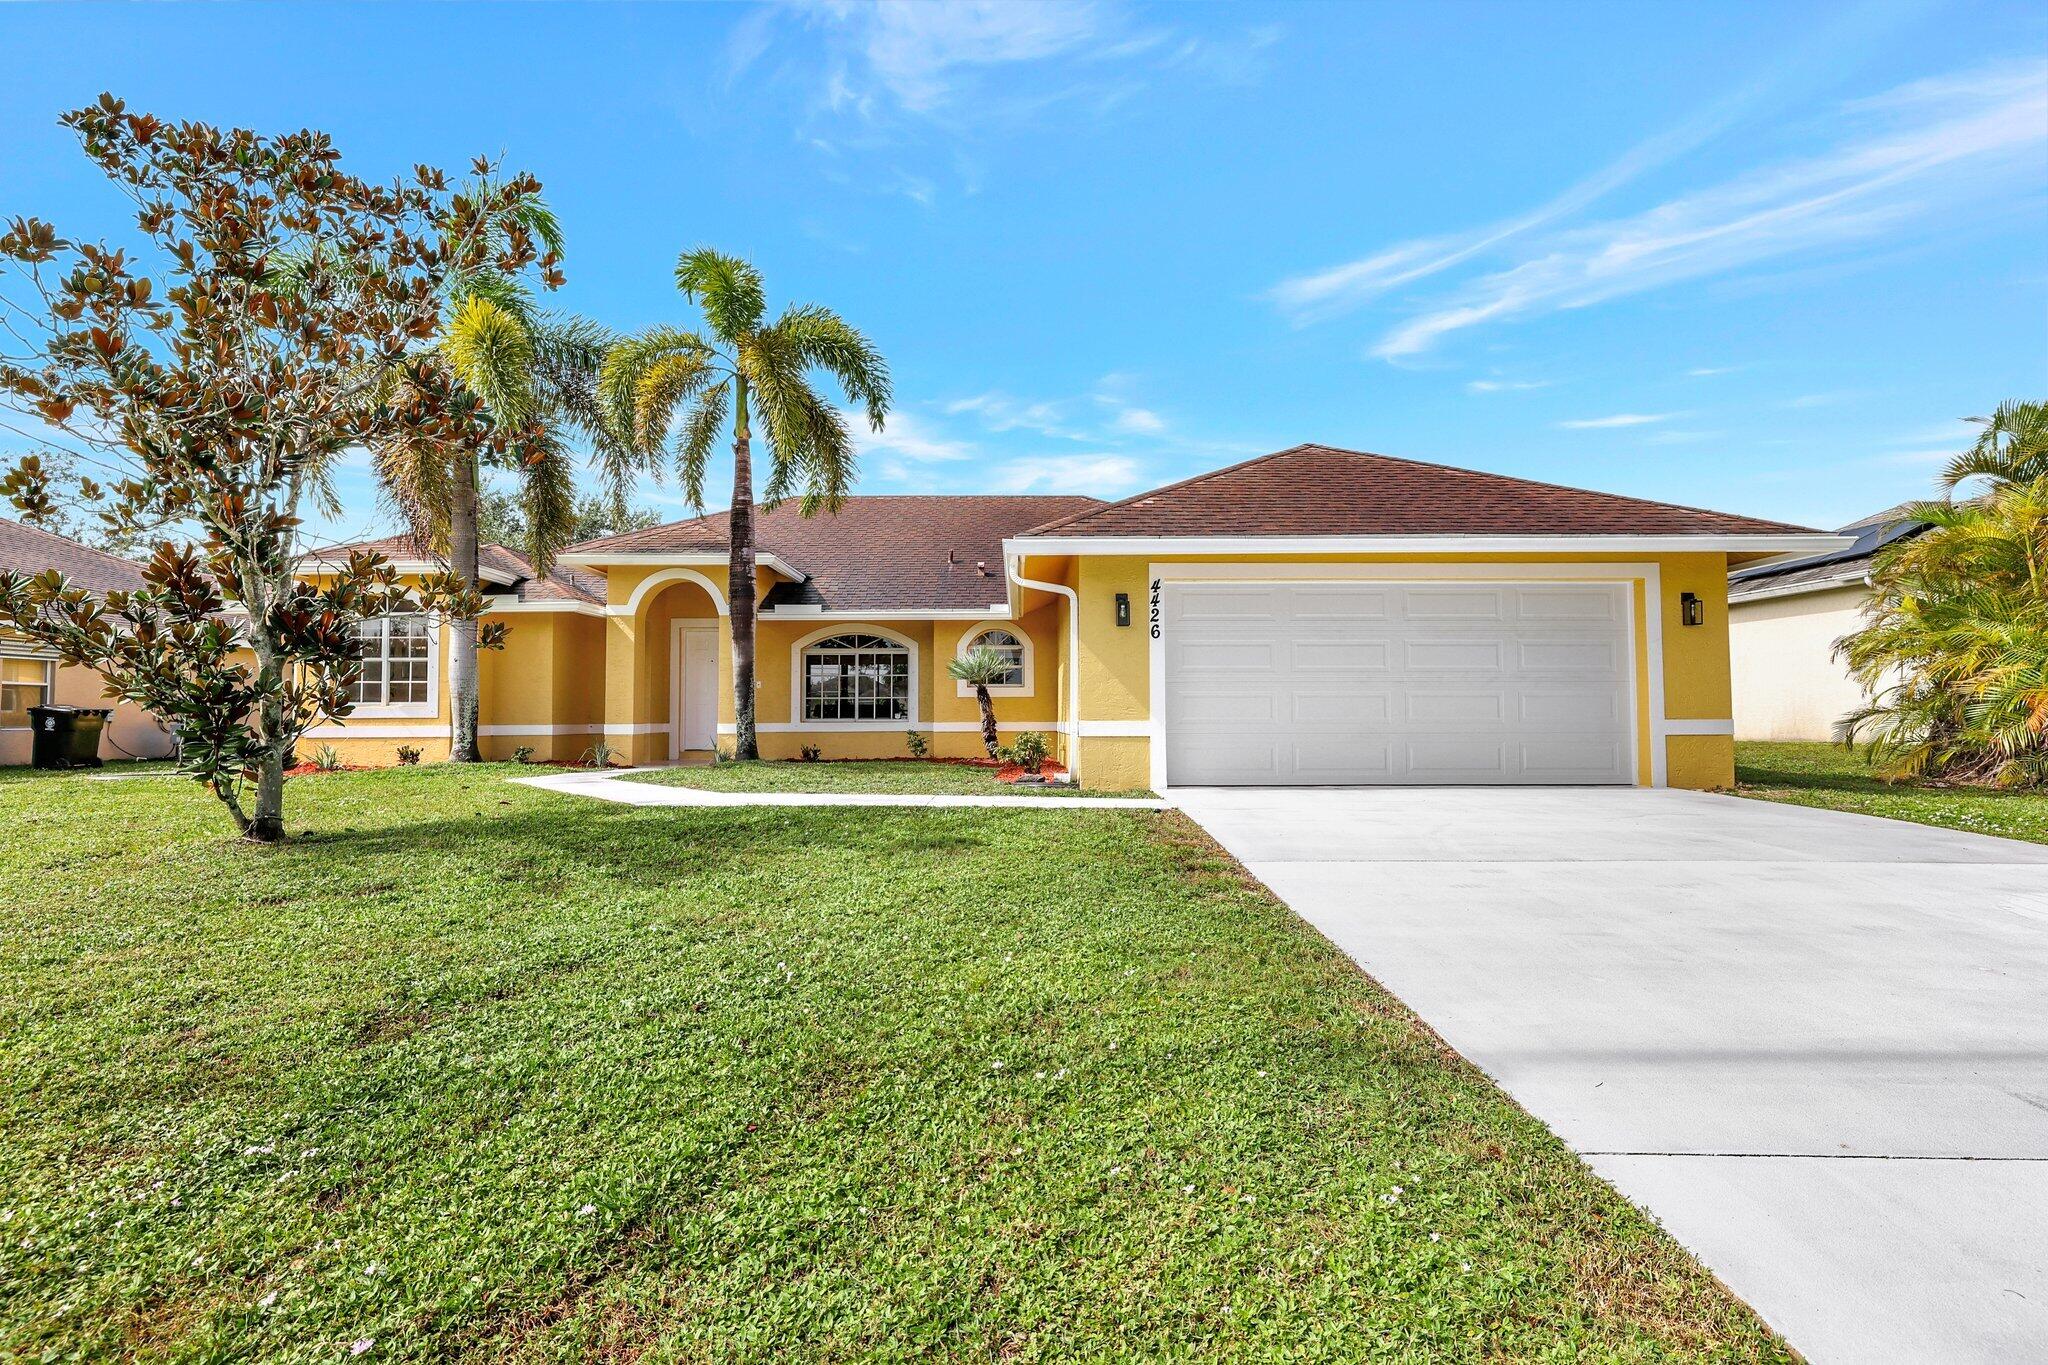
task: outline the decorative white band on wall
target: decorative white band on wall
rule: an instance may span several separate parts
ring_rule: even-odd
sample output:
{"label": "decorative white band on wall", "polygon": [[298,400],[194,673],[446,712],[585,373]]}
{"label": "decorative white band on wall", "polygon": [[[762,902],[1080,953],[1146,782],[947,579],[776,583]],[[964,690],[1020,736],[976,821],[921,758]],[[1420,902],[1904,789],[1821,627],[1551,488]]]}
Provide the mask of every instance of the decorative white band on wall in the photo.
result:
{"label": "decorative white band on wall", "polygon": [[627,737],[637,735],[667,734],[670,728],[667,723],[609,724],[603,725],[602,732],[606,737]]}
{"label": "decorative white band on wall", "polygon": [[[888,722],[820,722],[814,723],[756,722],[756,733],[795,733],[819,735],[835,735],[885,733],[899,734],[909,730],[925,733],[980,733],[980,723],[970,721],[937,722],[892,721]],[[1066,727],[1058,722],[1008,722],[998,721],[998,732],[1018,733],[1032,731],[1065,733]],[[728,736],[738,734],[735,723],[721,722],[717,728],[718,734]]]}
{"label": "decorative white band on wall", "polygon": [[1151,722],[1147,720],[1084,720],[1081,724],[1081,737],[1123,737],[1150,738],[1152,731]]}
{"label": "decorative white band on wall", "polygon": [[1666,736],[1720,736],[1733,734],[1733,719],[1675,719],[1667,718],[1662,725]]}
{"label": "decorative white band on wall", "polygon": [[[423,725],[383,725],[372,720],[348,725],[329,725],[314,727],[306,732],[305,738],[367,740],[386,739],[448,738],[451,730],[445,724]],[[604,728],[596,724],[577,725],[479,725],[478,734],[484,737],[522,737],[597,734]]]}

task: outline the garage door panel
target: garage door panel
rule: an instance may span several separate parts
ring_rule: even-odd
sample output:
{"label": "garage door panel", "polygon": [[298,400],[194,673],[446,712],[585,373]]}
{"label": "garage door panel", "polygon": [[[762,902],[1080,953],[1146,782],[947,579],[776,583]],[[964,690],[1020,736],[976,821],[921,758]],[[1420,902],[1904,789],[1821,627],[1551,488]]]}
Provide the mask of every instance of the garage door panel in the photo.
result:
{"label": "garage door panel", "polygon": [[1619,584],[1169,584],[1162,601],[1167,781],[1182,785],[1407,783],[1622,782],[1632,781],[1634,708],[1627,590]]}

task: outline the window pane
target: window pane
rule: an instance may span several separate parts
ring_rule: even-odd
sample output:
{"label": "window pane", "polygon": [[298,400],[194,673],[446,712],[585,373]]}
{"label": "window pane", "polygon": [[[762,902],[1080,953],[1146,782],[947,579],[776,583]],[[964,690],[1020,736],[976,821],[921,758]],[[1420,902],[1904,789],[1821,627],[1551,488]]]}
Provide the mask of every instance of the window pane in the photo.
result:
{"label": "window pane", "polygon": [[863,634],[848,634],[824,639],[806,649],[803,670],[803,718],[808,721],[867,721],[908,719],[908,651],[888,639]]}

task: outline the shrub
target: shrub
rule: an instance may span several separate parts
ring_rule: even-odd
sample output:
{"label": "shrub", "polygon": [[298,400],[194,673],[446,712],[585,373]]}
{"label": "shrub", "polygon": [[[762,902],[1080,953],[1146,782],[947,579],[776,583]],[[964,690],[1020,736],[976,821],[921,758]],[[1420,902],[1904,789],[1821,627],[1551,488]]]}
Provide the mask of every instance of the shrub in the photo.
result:
{"label": "shrub", "polygon": [[607,768],[613,765],[617,752],[613,747],[600,739],[593,744],[582,756],[582,762],[593,768]]}
{"label": "shrub", "polygon": [[913,759],[922,759],[928,756],[929,748],[929,738],[924,732],[914,729],[906,730],[906,742],[909,754]]}
{"label": "shrub", "polygon": [[396,750],[397,763],[402,766],[417,766],[422,758],[422,751],[419,747],[410,745],[399,745]]}
{"label": "shrub", "polygon": [[808,744],[801,746],[800,753],[801,762],[818,762],[821,758],[821,750],[818,745]]}
{"label": "shrub", "polygon": [[534,746],[520,745],[515,748],[512,755],[513,762],[521,764],[528,764],[532,762],[535,752]]}
{"label": "shrub", "polygon": [[1034,774],[1039,773],[1050,752],[1049,744],[1045,735],[1036,731],[1026,731],[1018,735],[1008,750],[1008,757],[1028,772]]}
{"label": "shrub", "polygon": [[329,773],[339,771],[343,766],[340,754],[331,744],[323,744],[316,751],[313,760],[314,767],[319,771]]}

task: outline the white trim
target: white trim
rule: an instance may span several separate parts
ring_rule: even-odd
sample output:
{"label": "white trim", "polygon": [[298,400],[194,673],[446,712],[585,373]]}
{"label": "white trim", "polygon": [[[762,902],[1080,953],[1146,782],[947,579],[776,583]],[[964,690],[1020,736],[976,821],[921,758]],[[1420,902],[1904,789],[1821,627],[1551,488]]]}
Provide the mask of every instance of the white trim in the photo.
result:
{"label": "white trim", "polygon": [[[563,553],[556,556],[556,563],[574,567],[643,566],[655,565],[730,568],[730,552]],[[792,581],[805,582],[810,576],[774,553],[756,551],[756,566],[766,568]]]}
{"label": "white trim", "polygon": [[635,615],[643,602],[654,592],[675,582],[682,581],[693,582],[705,590],[710,597],[718,616],[729,616],[729,608],[724,592],[709,578],[692,568],[679,566],[665,569],[649,576],[635,587],[624,604],[608,604],[604,609],[607,616],[630,617]]}
{"label": "white trim", "polygon": [[1666,719],[1664,726],[1666,736],[1733,736],[1733,719]]}
{"label": "white trim", "polygon": [[[716,657],[718,618],[690,618],[679,617],[671,619],[669,665],[669,761],[678,761],[683,751],[681,747],[685,704],[683,684],[683,635],[686,629],[708,630],[713,633],[714,661],[714,694],[718,688],[719,670]],[[715,694],[712,700],[715,744],[717,699]]]}
{"label": "white trim", "polygon": [[356,727],[343,722],[332,725],[311,727],[302,733],[302,738],[329,739],[412,739],[418,738],[449,739],[449,729],[444,725],[425,726],[415,725],[365,726]]}
{"label": "white trim", "polygon": [[488,599],[482,615],[494,615],[541,613],[568,613],[602,618],[606,613],[604,607],[598,604],[573,601],[528,602],[511,601],[500,603],[490,603]]}
{"label": "white trim", "polygon": [[606,723],[600,732],[607,738],[622,738],[643,735],[666,734],[670,727],[665,723],[648,723],[618,724]]}
{"label": "white trim", "polygon": [[[1634,623],[1634,582],[1644,583],[1645,634],[1648,658],[1650,786],[1665,787],[1665,703],[1663,674],[1661,572],[1658,563],[1603,562],[1459,564],[1400,563],[1252,564],[1154,562],[1147,565],[1147,630],[1152,631],[1151,610],[1155,604],[1161,609],[1160,628],[1150,636],[1148,656],[1150,715],[1145,727],[1152,790],[1167,791],[1163,595],[1166,584],[1185,582],[1282,581],[1322,582],[1377,581],[1426,583],[1454,579],[1507,583],[1581,581],[1612,583],[1623,588],[1629,616],[1631,770],[1634,782],[1641,784],[1640,684],[1635,677]],[[1156,586],[1160,602],[1151,601]]]}
{"label": "white trim", "polygon": [[[1035,696],[1035,647],[1030,635],[1017,621],[980,619],[963,631],[956,642],[952,658],[965,658],[970,640],[990,630],[1001,630],[1017,638],[1022,646],[1022,672],[1024,681],[1017,685],[989,685],[990,697],[1022,698]],[[975,686],[956,679],[956,697],[971,698],[976,696]]]}
{"label": "white trim", "polygon": [[524,737],[570,735],[587,735],[600,733],[603,727],[600,723],[581,724],[543,724],[479,725],[479,735],[489,737]]}
{"label": "white trim", "polygon": [[[980,733],[981,727],[979,721],[949,721],[945,722],[813,722],[809,723],[757,722],[757,733],[802,733],[814,735],[827,735],[837,732],[853,734],[884,732],[900,733],[911,730],[927,733]],[[1056,722],[1018,722],[998,721],[998,732],[1019,733],[1034,731],[1048,733],[1062,730]],[[722,721],[717,728],[720,736],[737,735],[737,724]]]}
{"label": "white trim", "polygon": [[[791,685],[790,689],[791,727],[808,731],[837,729],[876,731],[902,730],[919,726],[920,652],[916,643],[889,629],[877,628],[868,632],[892,642],[908,653],[908,718],[894,720],[860,721],[807,721],[803,715],[803,663],[805,651],[819,641],[835,635],[857,633],[844,624],[833,624],[808,633],[793,644],[790,653]],[[757,723],[756,730],[767,730],[771,727]]]}
{"label": "white trim", "polygon": [[1583,553],[1676,553],[1701,552],[1815,554],[1851,546],[1854,538],[1829,534],[1786,533],[1749,535],[1555,535],[1491,536],[1451,534],[1431,536],[1294,536],[1120,537],[1056,536],[1009,538],[1002,543],[1006,555],[1133,555],[1204,554],[1239,556],[1260,554]]}
{"label": "white trim", "polygon": [[1083,720],[1079,726],[1082,738],[1098,737],[1103,738],[1148,738],[1150,734],[1150,722],[1146,720]]}
{"label": "white trim", "polygon": [[54,652],[37,648],[31,641],[6,641],[0,643],[0,657],[18,658],[61,663],[61,656]]}
{"label": "white trim", "polygon": [[[329,552],[322,552],[301,557],[294,574],[338,572],[347,568],[348,557]],[[386,566],[399,575],[427,575],[453,572],[449,566],[438,561],[421,559],[396,559],[386,556]],[[478,582],[509,586],[519,581],[519,577],[504,570],[480,564],[477,575]]]}
{"label": "white trim", "polygon": [[1810,580],[1795,584],[1747,590],[1744,583],[1731,581],[1728,587],[1727,604],[1730,609],[1752,602],[1786,598],[1855,587],[1866,587],[1870,585],[1870,578],[1867,572],[1858,571],[1820,580]]}
{"label": "white trim", "polygon": [[763,620],[834,620],[843,621],[888,620],[978,621],[989,619],[988,612],[999,613],[998,621],[1010,620],[1008,603],[997,603],[988,608],[944,609],[893,609],[866,611],[834,609],[802,605],[789,605],[759,612],[758,617]]}
{"label": "white trim", "polygon": [[[440,618],[432,613],[395,613],[389,618],[365,618],[372,620],[396,619],[415,615],[425,620],[428,639],[426,692],[428,700],[422,703],[358,703],[351,708],[350,718],[365,720],[390,719],[417,719],[441,716],[441,660],[445,642]],[[387,689],[389,684],[387,656]]]}

